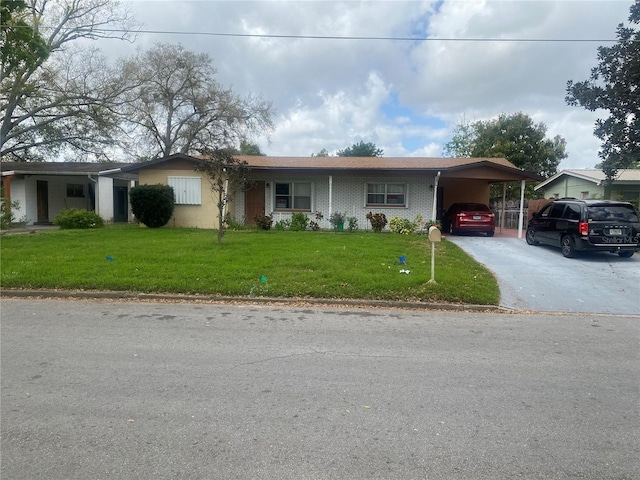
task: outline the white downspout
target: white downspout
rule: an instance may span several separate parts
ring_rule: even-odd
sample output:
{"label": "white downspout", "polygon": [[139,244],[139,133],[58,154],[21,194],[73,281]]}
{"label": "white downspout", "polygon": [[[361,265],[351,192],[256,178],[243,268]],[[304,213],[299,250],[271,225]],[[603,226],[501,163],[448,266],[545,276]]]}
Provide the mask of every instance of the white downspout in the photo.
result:
{"label": "white downspout", "polygon": [[525,180],[521,180],[521,191],[520,202],[518,232],[518,238],[522,238],[523,213],[524,202],[525,184],[526,184]]}
{"label": "white downspout", "polygon": [[437,195],[439,179],[442,172],[438,171],[434,181],[433,204],[431,219],[431,221],[435,222],[436,220],[437,214],[436,209],[437,211]]}

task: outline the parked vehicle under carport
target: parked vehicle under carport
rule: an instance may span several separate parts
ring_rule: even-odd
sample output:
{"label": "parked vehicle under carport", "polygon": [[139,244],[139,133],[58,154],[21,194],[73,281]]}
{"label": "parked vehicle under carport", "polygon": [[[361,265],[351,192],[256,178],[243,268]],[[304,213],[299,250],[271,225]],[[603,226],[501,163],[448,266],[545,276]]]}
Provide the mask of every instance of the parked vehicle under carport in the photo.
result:
{"label": "parked vehicle under carport", "polygon": [[486,233],[487,236],[492,237],[495,233],[495,216],[488,206],[480,203],[453,203],[447,210],[443,216],[442,222],[444,231],[453,234],[468,232],[479,233]]}

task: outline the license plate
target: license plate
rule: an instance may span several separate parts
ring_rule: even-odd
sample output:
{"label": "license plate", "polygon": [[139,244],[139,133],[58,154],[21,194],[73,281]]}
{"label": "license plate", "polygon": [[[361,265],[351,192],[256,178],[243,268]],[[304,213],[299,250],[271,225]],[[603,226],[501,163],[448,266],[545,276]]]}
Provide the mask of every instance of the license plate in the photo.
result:
{"label": "license plate", "polygon": [[619,236],[622,235],[622,230],[620,229],[609,229],[609,235],[615,236]]}
{"label": "license plate", "polygon": [[478,215],[474,215],[473,218],[473,220],[481,220],[482,218],[482,216]]}

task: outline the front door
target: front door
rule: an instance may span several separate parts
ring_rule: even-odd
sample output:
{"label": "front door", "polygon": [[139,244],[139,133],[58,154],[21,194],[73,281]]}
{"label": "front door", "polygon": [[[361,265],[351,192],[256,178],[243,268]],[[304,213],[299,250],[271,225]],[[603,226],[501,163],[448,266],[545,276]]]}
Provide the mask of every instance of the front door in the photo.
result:
{"label": "front door", "polygon": [[124,223],[128,222],[128,187],[120,186],[113,187],[114,205],[114,222]]}
{"label": "front door", "polygon": [[48,200],[48,182],[41,180],[37,180],[37,223],[49,223]]}
{"label": "front door", "polygon": [[257,181],[250,189],[245,192],[245,221],[246,225],[255,225],[255,215],[265,215],[265,181]]}

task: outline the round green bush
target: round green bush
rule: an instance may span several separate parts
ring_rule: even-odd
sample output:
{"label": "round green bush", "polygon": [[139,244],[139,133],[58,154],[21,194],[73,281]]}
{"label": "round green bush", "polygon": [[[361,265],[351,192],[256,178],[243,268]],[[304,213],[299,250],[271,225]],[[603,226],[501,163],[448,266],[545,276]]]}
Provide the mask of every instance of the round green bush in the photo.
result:
{"label": "round green bush", "polygon": [[153,185],[140,185],[131,189],[130,194],[130,200],[132,212],[137,218],[141,222],[149,228],[158,228],[167,224],[173,214],[175,206],[175,200],[174,191],[171,186],[159,184]]}
{"label": "round green bush", "polygon": [[104,221],[96,212],[83,209],[78,209],[72,208],[64,210],[54,218],[53,223],[63,229],[82,229],[99,228],[104,226]]}

